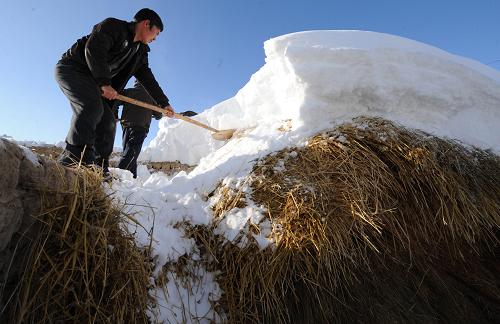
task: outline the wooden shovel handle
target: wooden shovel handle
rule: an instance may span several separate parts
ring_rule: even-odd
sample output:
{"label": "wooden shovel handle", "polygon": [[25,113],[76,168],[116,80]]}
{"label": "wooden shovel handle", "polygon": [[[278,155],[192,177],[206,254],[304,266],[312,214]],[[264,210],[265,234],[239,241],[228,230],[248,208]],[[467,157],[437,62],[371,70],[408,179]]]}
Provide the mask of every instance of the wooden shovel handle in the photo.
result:
{"label": "wooden shovel handle", "polygon": [[[118,94],[116,98],[116,99],[133,104],[134,105],[152,110],[163,114],[166,110],[154,105],[150,104],[131,98]],[[190,118],[177,113],[173,114],[177,118],[193,124],[200,127],[204,128],[213,132],[218,132],[218,130],[202,123]]]}

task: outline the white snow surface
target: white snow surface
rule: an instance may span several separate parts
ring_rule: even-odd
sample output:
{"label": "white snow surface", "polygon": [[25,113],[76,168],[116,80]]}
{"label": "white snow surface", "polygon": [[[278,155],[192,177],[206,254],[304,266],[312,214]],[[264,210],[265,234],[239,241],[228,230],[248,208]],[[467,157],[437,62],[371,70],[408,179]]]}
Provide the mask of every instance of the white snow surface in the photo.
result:
{"label": "white snow surface", "polygon": [[[111,169],[118,179],[108,188],[118,200],[127,203],[129,210],[142,226],[130,225],[140,245],[149,246],[150,238],[147,232],[153,229],[153,254],[157,255],[157,272],[167,262],[176,261],[183,253],[195,261],[201,257],[194,241],[186,237],[176,223],[184,221],[194,224],[209,224],[212,219],[211,205],[217,201],[217,195],[207,198],[219,183],[251,193],[245,179],[258,159],[283,148],[304,145],[307,137],[361,115],[378,116],[440,136],[456,139],[468,144],[500,152],[500,73],[475,61],[453,55],[434,47],[392,35],[362,31],[308,31],[281,36],[265,42],[266,63],[234,97],[220,103],[198,115],[196,119],[218,129],[238,128],[244,133],[226,142],[214,141],[208,131],[178,120],[162,119],[158,135],[142,153],[141,159],[157,161],[179,161],[198,166],[188,174],[181,172],[171,178],[157,172],[151,175],[145,167],[140,167],[138,179],[133,179],[128,171]],[[214,279],[214,275],[195,265],[197,279],[186,283],[169,273],[169,284],[162,289],[158,288],[159,306],[151,311],[160,321],[167,323],[221,321],[209,306],[211,300],[217,300],[222,293]],[[247,207],[230,211],[226,220],[219,225],[217,232],[230,240],[248,229],[248,222],[259,223],[265,208],[247,200]],[[256,240],[263,249],[271,242],[268,236],[271,224],[261,224],[264,229]],[[287,158],[294,158],[297,152],[291,152]]]}
{"label": "white snow surface", "polygon": [[[235,96],[199,114],[196,119],[218,129],[257,127],[270,128],[281,121],[291,119],[293,128],[316,129],[324,128],[360,115],[379,116],[440,136],[457,139],[472,145],[500,151],[500,72],[478,62],[451,54],[432,46],[393,35],[363,31],[308,31],[281,36],[265,42],[266,63]],[[201,158],[218,149],[224,144],[213,140],[208,131],[179,120],[163,119],[160,123],[160,131],[141,155],[140,159],[157,161],[174,160],[193,165],[198,163]]]}

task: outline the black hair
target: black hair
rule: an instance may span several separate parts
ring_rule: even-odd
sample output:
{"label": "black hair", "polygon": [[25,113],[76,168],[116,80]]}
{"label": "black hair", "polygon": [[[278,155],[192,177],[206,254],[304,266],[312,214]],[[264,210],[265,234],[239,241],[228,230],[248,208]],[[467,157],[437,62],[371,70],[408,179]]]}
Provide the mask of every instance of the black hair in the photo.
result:
{"label": "black hair", "polygon": [[148,8],[143,8],[136,13],[134,17],[134,21],[136,22],[140,22],[145,20],[149,20],[150,21],[151,29],[153,25],[160,29],[160,31],[163,31],[163,24],[161,19],[159,15],[154,11]]}

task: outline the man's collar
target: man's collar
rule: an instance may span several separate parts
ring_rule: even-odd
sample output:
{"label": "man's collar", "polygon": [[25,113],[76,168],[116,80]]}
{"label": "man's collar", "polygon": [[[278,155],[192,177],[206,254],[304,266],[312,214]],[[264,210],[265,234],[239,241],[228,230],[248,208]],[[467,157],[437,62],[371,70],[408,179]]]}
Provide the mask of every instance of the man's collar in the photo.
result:
{"label": "man's collar", "polygon": [[133,42],[133,40],[135,36],[135,24],[137,23],[133,22],[129,22],[127,27],[129,35],[129,39]]}
{"label": "man's collar", "polygon": [[[128,28],[129,36],[129,40],[130,40],[132,44],[135,37],[135,28],[136,22],[132,21],[133,22],[129,22],[127,28]],[[146,51],[146,52],[150,52],[150,47],[147,45],[142,43],[142,42],[138,42],[141,44],[141,47],[145,47]]]}

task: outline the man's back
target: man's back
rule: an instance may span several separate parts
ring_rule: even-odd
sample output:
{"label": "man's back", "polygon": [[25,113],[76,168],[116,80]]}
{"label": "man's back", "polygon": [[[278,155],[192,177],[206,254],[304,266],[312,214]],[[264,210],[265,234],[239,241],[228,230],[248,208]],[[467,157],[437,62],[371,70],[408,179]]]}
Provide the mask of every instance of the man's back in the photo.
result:
{"label": "man's back", "polygon": [[[104,48],[109,48],[109,52],[107,55],[110,63],[117,60],[117,57],[123,56],[122,52],[127,50],[127,47],[133,45],[133,24],[125,21],[114,18],[108,18],[93,27],[93,32],[98,31],[110,36],[109,38],[104,38],[97,40],[97,44],[99,44]],[[67,59],[85,66],[88,64],[85,55],[85,48],[88,41],[92,34],[89,34],[79,39],[63,54],[62,58]]]}

